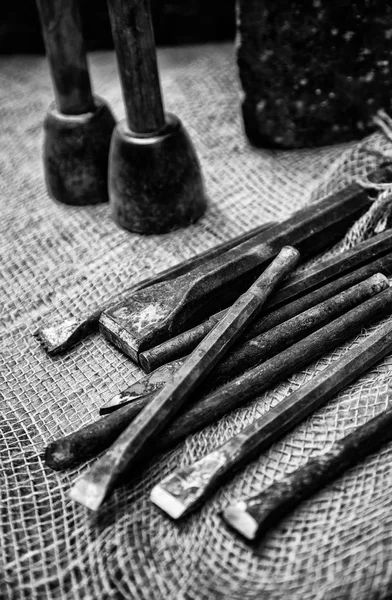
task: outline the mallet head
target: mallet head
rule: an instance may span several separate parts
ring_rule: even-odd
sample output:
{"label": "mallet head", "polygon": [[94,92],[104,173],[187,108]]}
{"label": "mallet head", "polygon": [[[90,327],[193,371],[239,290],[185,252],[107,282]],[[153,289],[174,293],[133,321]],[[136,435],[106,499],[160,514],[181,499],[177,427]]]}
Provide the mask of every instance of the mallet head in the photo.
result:
{"label": "mallet head", "polygon": [[108,159],[111,136],[116,122],[107,104],[102,99],[95,97],[95,110],[88,113],[76,115],[67,115],[60,113],[53,104],[47,113],[44,123],[45,136],[44,141],[44,169],[47,188],[51,197],[63,203],[73,205],[81,205],[96,204],[108,201],[107,182]]}
{"label": "mallet head", "polygon": [[206,205],[206,197],[199,163],[193,145],[180,120],[172,114],[166,114],[166,126],[152,134],[136,134],[130,131],[124,123],[117,125],[112,139],[109,162],[109,195],[113,218],[118,225],[133,232],[147,234],[160,234],[186,226],[194,222],[205,213]]}

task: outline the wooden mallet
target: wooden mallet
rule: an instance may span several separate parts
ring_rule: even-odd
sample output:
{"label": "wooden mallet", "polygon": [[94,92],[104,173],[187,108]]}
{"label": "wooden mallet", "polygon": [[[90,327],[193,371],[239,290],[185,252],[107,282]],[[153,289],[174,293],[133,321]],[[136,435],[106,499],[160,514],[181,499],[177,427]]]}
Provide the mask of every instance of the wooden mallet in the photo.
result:
{"label": "wooden mallet", "polygon": [[148,234],[164,233],[192,223],[202,216],[206,208],[206,198],[199,163],[193,146],[181,122],[175,115],[164,112],[157,63],[149,0],[108,0],[109,11],[125,106],[126,120],[118,124],[113,135],[109,163],[109,194],[113,218],[118,225],[133,232]]}
{"label": "wooden mallet", "polygon": [[108,201],[107,180],[108,159],[111,135],[116,122],[107,104],[101,99],[92,94],[91,85],[81,27],[81,21],[77,0],[36,0],[40,17],[45,45],[55,92],[56,101],[49,109],[44,122],[45,137],[44,144],[44,170],[48,192],[55,199],[66,204],[77,205],[95,204]]}

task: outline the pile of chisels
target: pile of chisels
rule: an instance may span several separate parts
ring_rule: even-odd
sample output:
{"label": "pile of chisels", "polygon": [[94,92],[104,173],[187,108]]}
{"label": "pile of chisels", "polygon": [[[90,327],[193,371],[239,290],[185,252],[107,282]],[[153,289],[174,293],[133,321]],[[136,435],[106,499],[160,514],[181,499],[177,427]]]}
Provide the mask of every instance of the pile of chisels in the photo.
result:
{"label": "pile of chisels", "polygon": [[[104,336],[140,365],[146,375],[101,407],[101,419],[48,445],[45,454],[46,464],[56,470],[66,469],[106,451],[73,485],[70,497],[96,511],[118,484],[142,467],[143,462],[181,442],[184,438],[257,397],[266,390],[392,313],[392,290],[387,279],[392,273],[392,229],[383,232],[349,250],[318,263],[310,269],[298,268],[300,260],[315,255],[342,237],[349,226],[372,204],[370,193],[355,183],[315,204],[302,209],[283,222],[261,227],[127,290],[121,299],[70,322],[42,327],[39,336],[51,354],[62,352],[98,327]],[[171,474],[152,489],[151,500],[175,520],[198,508],[224,481],[392,351],[392,322],[388,321],[303,386],[219,448],[185,468]],[[316,459],[254,498],[245,500],[225,510],[222,517],[248,539],[254,539],[304,499],[391,437],[392,411],[386,411],[336,444],[328,454]],[[372,174],[374,183],[384,182],[389,172],[380,169]]]}

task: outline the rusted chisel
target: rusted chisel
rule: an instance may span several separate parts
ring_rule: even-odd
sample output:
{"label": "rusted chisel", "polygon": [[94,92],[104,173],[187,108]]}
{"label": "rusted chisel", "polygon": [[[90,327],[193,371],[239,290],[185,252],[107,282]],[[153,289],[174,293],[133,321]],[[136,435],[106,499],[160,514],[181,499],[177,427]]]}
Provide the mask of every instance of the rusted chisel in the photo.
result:
{"label": "rusted chisel", "polygon": [[[335,479],[349,468],[355,465],[392,438],[392,405],[361,426],[354,429],[350,434],[335,442],[328,451],[311,459],[302,467],[287,475],[257,495],[240,501],[224,509],[222,516],[229,525],[249,540],[254,540],[268,531],[302,502]],[[392,351],[392,324],[389,320],[381,329],[370,336],[325,370],[283,402],[287,409],[287,427],[278,411],[282,403],[265,416],[264,435],[256,442],[259,452],[266,440],[268,446],[268,429],[273,428],[274,423],[286,431],[299,421],[293,410],[298,410],[301,420],[361,374],[369,369]],[[248,430],[254,440],[250,426]]]}
{"label": "rusted chisel", "polygon": [[213,313],[230,305],[254,280],[285,244],[298,245],[301,252],[301,243],[319,245],[321,239],[326,246],[330,241],[331,229],[335,229],[345,220],[353,221],[370,203],[367,191],[356,184],[352,184],[346,188],[328,197],[316,204],[301,209],[284,222],[273,226],[262,234],[227,252],[223,255],[171,281],[162,282],[135,293],[127,300],[110,309],[103,312],[100,318],[100,329],[104,335],[126,354],[137,362],[139,353],[154,346],[179,333],[194,326]]}
{"label": "rusted chisel", "polygon": [[[58,320],[43,325],[35,334],[49,355],[54,355],[64,353],[74,345],[81,341],[98,329],[99,319],[103,311],[108,309],[119,302],[111,299],[108,303],[86,315]],[[127,297],[137,291],[157,283],[175,278],[223,254],[229,250],[264,232],[275,223],[268,222],[215,247],[197,255],[163,271],[152,277],[147,278],[127,288],[122,294]]]}
{"label": "rusted chisel", "polygon": [[168,382],[172,380],[176,372],[180,368],[186,359],[180,359],[166,364],[157,369],[153,372],[143,376],[137,381],[121,392],[109,400],[105,405],[100,408],[100,414],[104,415],[112,412],[120,407],[159,390],[163,388]]}
{"label": "rusted chisel", "polygon": [[[314,305],[320,301],[344,289],[345,281],[349,282],[346,287],[355,283],[348,279],[343,278],[346,274],[384,255],[392,250],[392,231],[390,229],[359,244],[353,249],[348,250],[323,261],[315,266],[288,277],[286,281],[272,297],[268,299],[264,307],[263,316],[255,321],[252,326],[252,331],[245,332],[241,338],[254,336],[281,322],[310,307],[308,300],[312,300]],[[169,339],[139,354],[139,363],[145,372],[149,373],[166,363],[189,354],[222,317],[226,311],[221,311],[195,327]],[[319,287],[319,295],[315,294],[310,296],[309,292]],[[334,282],[330,287],[325,286],[330,280]],[[302,296],[303,300],[294,301]],[[374,273],[379,269],[375,268]]]}
{"label": "rusted chisel", "polygon": [[[301,422],[364,372],[368,370],[384,356],[392,350],[392,324],[388,323],[381,332],[373,335],[317,375],[310,381],[250,425],[219,447],[192,464],[172,473],[154,487],[151,493],[151,500],[174,519],[182,518],[198,507],[227,479]],[[250,515],[256,504],[253,498],[253,504],[248,503]],[[269,495],[268,489],[263,496],[268,504]],[[230,516],[237,514],[235,510],[227,509]],[[264,511],[272,517],[271,513],[264,504]],[[278,488],[283,489],[282,483],[278,483]],[[243,515],[242,524],[247,522]]]}
{"label": "rusted chisel", "polygon": [[185,404],[191,394],[202,382],[229,349],[245,328],[260,311],[266,299],[298,261],[299,257],[298,251],[291,247],[284,247],[251,287],[237,300],[225,316],[193,352],[176,373],[172,382],[167,384],[147,405],[102,458],[94,466],[87,475],[78,480],[71,491],[71,498],[93,510],[97,510],[125,470],[135,463],[155,436],[170,422]]}
{"label": "rusted chisel", "polygon": [[[253,335],[254,331],[258,327],[250,326],[251,331],[245,331],[227,355],[206,379],[201,391],[213,389],[262,362],[267,360],[329,322],[382,291],[388,287],[388,280],[384,275],[377,273],[371,277],[297,314],[266,331]],[[147,394],[164,386],[167,381],[172,380],[176,371],[186,359],[184,358],[164,365],[150,374],[145,376],[138,382],[111,399],[105,406],[100,409],[100,413],[104,414],[112,411],[142,395],[140,392]]]}
{"label": "rusted chisel", "polygon": [[[392,313],[392,289],[389,288],[349,311],[275,356],[226,384],[194,401],[191,406],[187,407],[165,431],[155,439],[154,444],[146,450],[146,455],[143,459],[173,447],[191,434],[205,427],[231,411],[238,408],[266,390],[319,358],[361,331],[366,326]],[[150,401],[151,396],[143,396],[73,433],[50,443],[45,452],[45,462],[51,469],[62,470],[74,466],[106,449],[124,430]]]}

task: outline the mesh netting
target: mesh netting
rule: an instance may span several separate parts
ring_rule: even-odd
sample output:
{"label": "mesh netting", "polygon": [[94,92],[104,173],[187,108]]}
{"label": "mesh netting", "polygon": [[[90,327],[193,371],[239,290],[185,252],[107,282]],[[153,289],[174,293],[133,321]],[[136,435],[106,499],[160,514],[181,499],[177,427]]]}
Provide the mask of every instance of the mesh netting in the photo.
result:
{"label": "mesh netting", "polygon": [[[49,440],[71,432],[97,418],[99,407],[141,375],[136,366],[98,335],[93,336],[64,356],[49,359],[32,334],[46,317],[77,315],[122,292],[126,286],[269,220],[283,219],[296,209],[365,176],[380,160],[379,154],[392,150],[386,135],[378,132],[364,142],[310,151],[270,152],[249,148],[243,135],[239,112],[240,98],[233,47],[223,45],[160,51],[160,62],[167,109],[179,115],[190,133],[200,157],[210,199],[208,214],[193,227],[162,236],[141,237],[118,229],[110,219],[108,206],[77,208],[58,205],[47,197],[42,170],[42,120],[53,95],[44,57],[9,57],[1,59],[0,107],[2,124],[0,155],[2,328],[1,333],[1,459],[0,598],[133,599],[288,598],[306,600],[325,598],[378,599],[392,597],[391,445],[386,446],[300,507],[253,549],[227,530],[217,512],[236,499],[258,492],[285,472],[292,470],[388,406],[392,379],[392,357],[386,359],[242,471],[193,516],[177,525],[162,515],[149,503],[149,490],[174,468],[199,458],[258,417],[365,336],[369,330],[245,406],[189,438],[177,448],[149,464],[142,475],[117,491],[95,518],[67,498],[70,485],[86,465],[61,474],[50,471],[41,460],[42,449]],[[90,58],[96,92],[109,102],[119,118],[124,114],[113,53],[96,53]]]}

